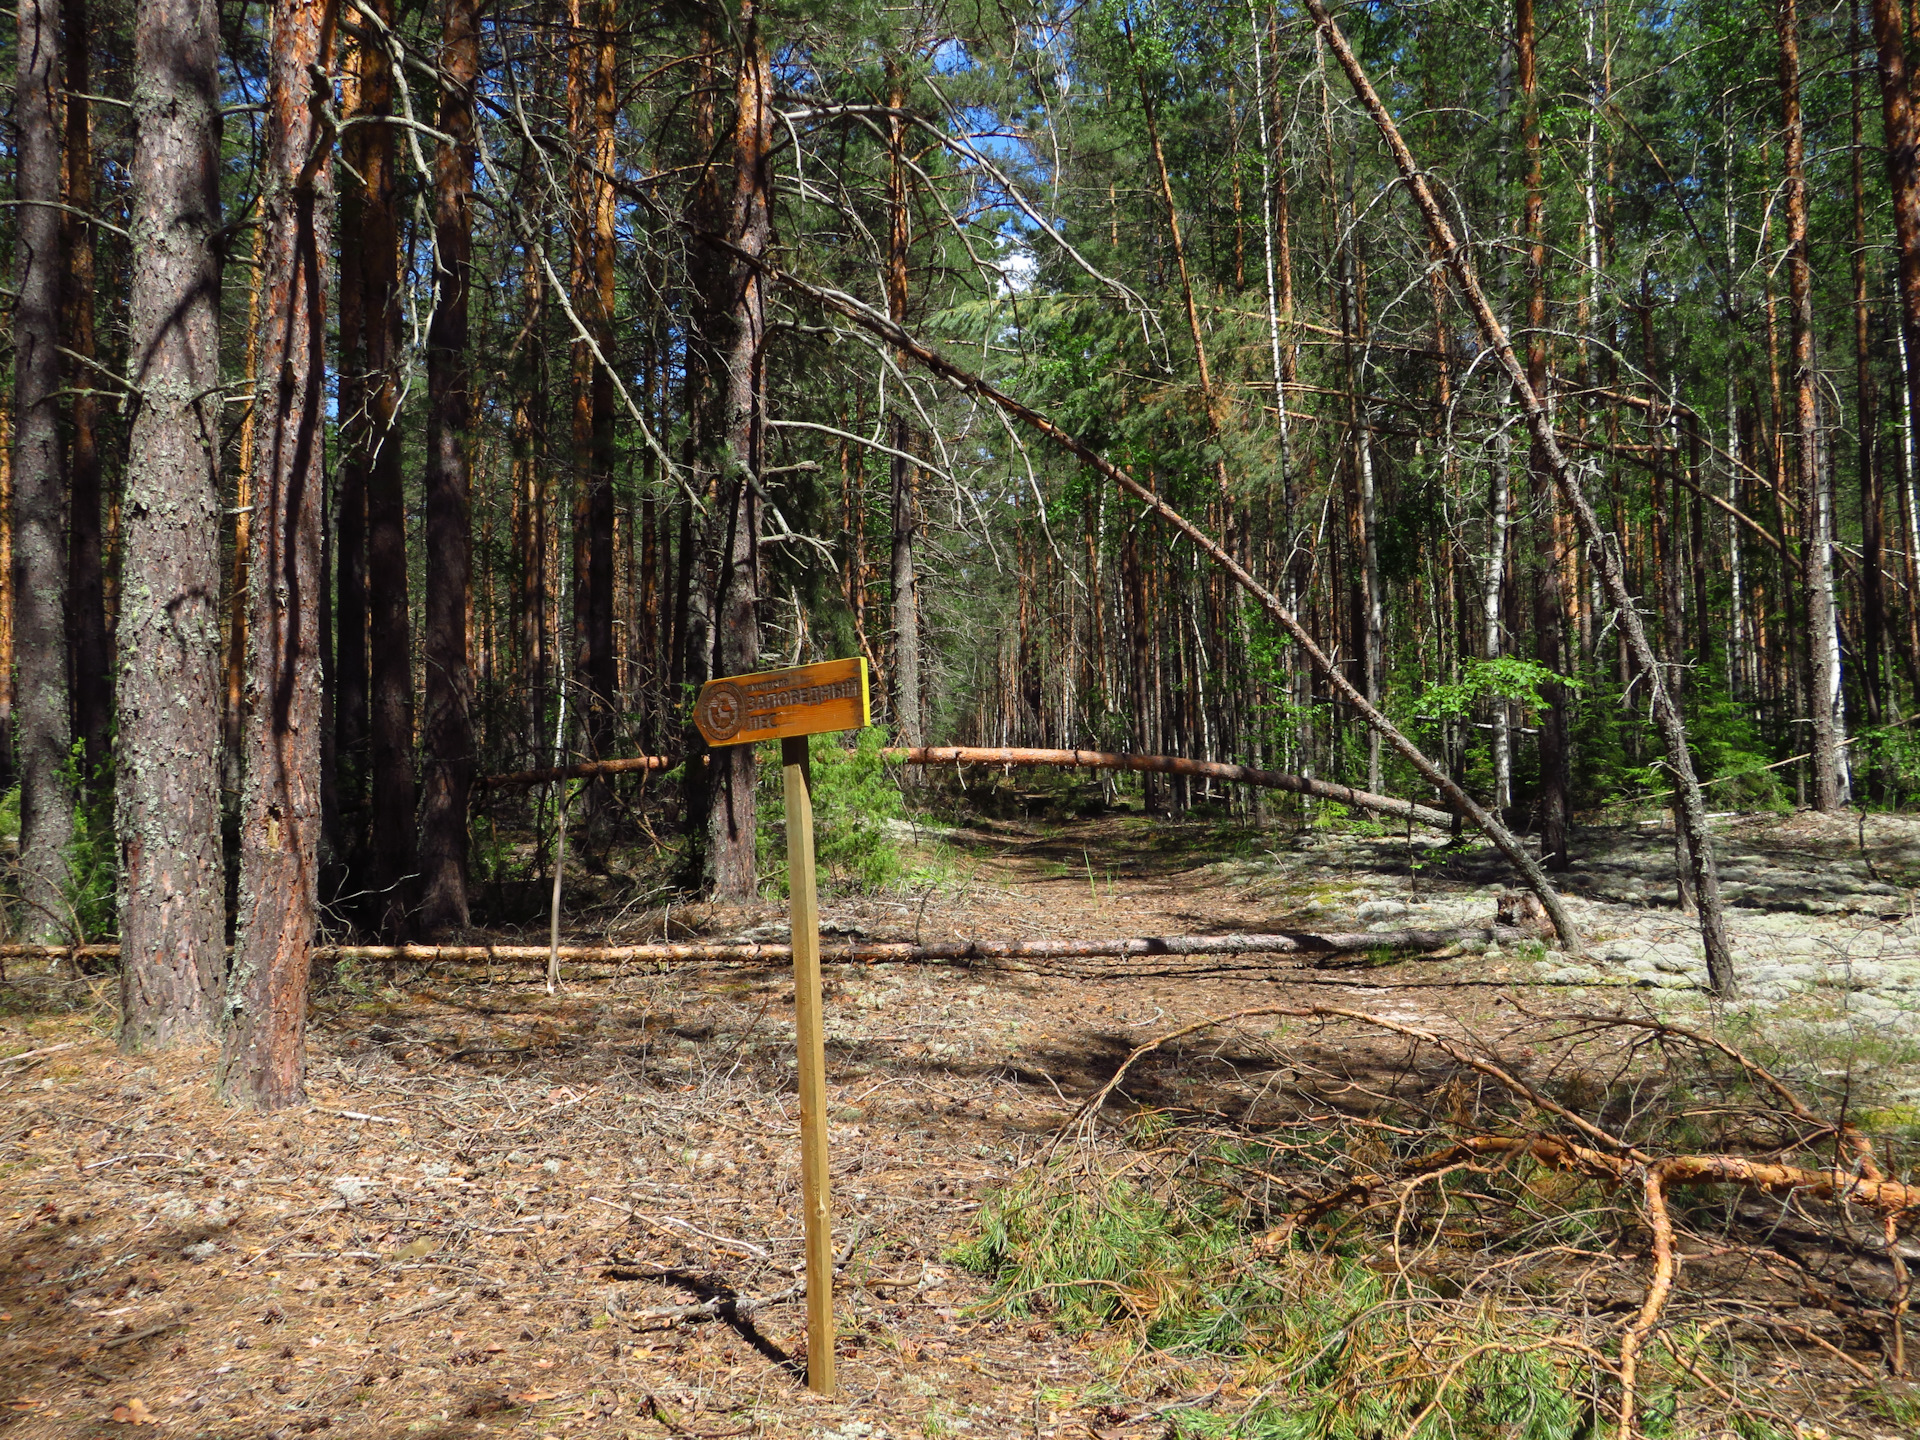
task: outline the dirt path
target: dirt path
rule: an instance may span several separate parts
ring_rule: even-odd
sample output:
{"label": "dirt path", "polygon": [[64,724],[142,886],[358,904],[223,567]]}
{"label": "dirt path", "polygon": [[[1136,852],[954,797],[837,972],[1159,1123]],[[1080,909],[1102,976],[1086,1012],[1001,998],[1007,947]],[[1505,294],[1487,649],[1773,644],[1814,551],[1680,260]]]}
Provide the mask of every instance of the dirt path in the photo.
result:
{"label": "dirt path", "polygon": [[[207,1057],[120,1058],[98,1035],[105,1013],[6,1018],[0,1052],[62,1048],[0,1069],[0,1425],[20,1437],[111,1433],[147,1414],[163,1435],[467,1436],[515,1433],[865,1437],[1095,1435],[1192,1392],[1233,1403],[1225,1373],[1128,1363],[1088,1342],[978,1308],[983,1288],[947,1260],[987,1187],[1019,1165],[1139,1039],[1200,1015],[1305,996],[1466,1029],[1488,1017],[1502,988],[1579,969],[1578,985],[1636,983],[1627,960],[1571,968],[1564,957],[1494,953],[1334,973],[1261,962],[1108,965],[1078,976],[905,966],[836,973],[829,983],[829,1073],[841,1284],[842,1396],[818,1401],[795,1383],[802,1311],[795,1298],[753,1309],[752,1298],[791,1291],[801,1263],[789,978],[775,970],[691,966],[572,985],[558,997],[505,977],[345,975],[315,1014],[310,1110],[265,1119],[227,1114],[209,1102]],[[1091,936],[1272,929],[1305,924],[1485,921],[1496,883],[1472,856],[1448,863],[1381,838],[1304,843],[1110,817],[1055,825],[983,821],[940,838],[941,883],[907,895],[829,903],[829,927],[874,936]],[[769,906],[631,916],[620,935],[777,933],[783,911]],[[1576,902],[1609,943],[1685,946],[1680,917],[1591,895]],[[1694,1005],[1688,993],[1643,987],[1627,993]],[[1876,921],[1891,951],[1907,930]],[[1830,927],[1867,920],[1796,913]]]}

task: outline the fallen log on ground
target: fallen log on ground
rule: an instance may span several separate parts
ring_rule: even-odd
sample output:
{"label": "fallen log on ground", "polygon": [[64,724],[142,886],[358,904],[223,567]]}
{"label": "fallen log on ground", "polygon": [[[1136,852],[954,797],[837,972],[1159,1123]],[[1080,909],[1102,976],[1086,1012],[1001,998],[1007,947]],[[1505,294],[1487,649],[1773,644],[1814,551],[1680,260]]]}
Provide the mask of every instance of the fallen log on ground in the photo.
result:
{"label": "fallen log on ground", "polygon": [[[959,940],[920,942],[854,941],[820,946],[824,963],[864,964],[1261,954],[1314,955],[1354,954],[1380,950],[1434,951],[1469,942],[1512,944],[1539,938],[1517,927],[1491,925],[1434,929],[1414,928],[1380,932],[1329,932],[1299,931],[1080,940]],[[690,941],[611,945],[560,945],[560,961],[604,963],[789,963],[792,946],[777,942]],[[548,945],[315,945],[311,951],[314,960],[333,962],[352,960],[415,964],[452,963],[518,965],[545,964],[554,952]],[[17,944],[0,946],[0,959],[117,958],[120,947],[110,944],[67,946]]]}
{"label": "fallen log on ground", "polygon": [[1455,818],[1451,812],[1322,780],[1229,763],[1164,756],[1053,749],[970,747],[913,747],[882,750],[883,759],[919,766],[979,764],[1109,769],[1208,778],[1315,797],[1450,830]]}

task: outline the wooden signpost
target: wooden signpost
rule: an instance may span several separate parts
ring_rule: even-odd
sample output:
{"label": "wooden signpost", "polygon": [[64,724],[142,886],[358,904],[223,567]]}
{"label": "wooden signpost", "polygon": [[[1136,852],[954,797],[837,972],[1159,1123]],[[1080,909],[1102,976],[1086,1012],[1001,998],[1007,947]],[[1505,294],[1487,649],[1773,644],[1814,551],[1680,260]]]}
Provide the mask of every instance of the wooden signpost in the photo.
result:
{"label": "wooden signpost", "polygon": [[808,1317],[808,1386],[821,1395],[834,1393],[833,1248],[831,1228],[818,918],[808,745],[808,735],[861,728],[871,722],[866,661],[857,658],[777,671],[715,679],[703,686],[696,703],[695,722],[707,744],[717,747],[778,738],[781,742],[790,884],[791,949],[794,964]]}

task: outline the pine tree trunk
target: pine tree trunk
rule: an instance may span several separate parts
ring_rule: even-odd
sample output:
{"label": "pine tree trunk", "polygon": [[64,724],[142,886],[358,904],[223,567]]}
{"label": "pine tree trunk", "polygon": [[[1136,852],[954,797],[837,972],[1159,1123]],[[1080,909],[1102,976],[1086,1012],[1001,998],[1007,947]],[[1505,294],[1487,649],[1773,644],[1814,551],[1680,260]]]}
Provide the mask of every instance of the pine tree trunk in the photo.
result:
{"label": "pine tree trunk", "polygon": [[467,807],[474,767],[467,623],[471,577],[470,456],[467,449],[472,417],[468,311],[472,256],[473,90],[479,67],[478,0],[444,0],[439,128],[452,142],[438,144],[435,154],[435,301],[427,343],[428,440],[424,489],[425,596],[423,758],[420,834],[421,929],[435,936],[469,925]]}
{"label": "pine tree trunk", "polygon": [[1846,801],[1840,657],[1833,582],[1831,477],[1819,458],[1813,302],[1808,236],[1808,195],[1805,174],[1805,130],[1801,104],[1797,0],[1781,0],[1777,16],[1784,140],[1784,185],[1798,491],[1805,518],[1804,577],[1808,655],[1808,713],[1811,733],[1812,805],[1821,812],[1837,811]]}
{"label": "pine tree trunk", "polygon": [[1898,262],[1898,340],[1904,405],[1900,409],[1904,467],[1901,493],[1911,516],[1904,547],[1908,553],[1908,663],[1915,673],[1920,673],[1920,599],[1912,580],[1920,574],[1920,560],[1913,547],[1920,534],[1920,515],[1911,515],[1916,478],[1913,448],[1914,429],[1920,422],[1920,118],[1915,115],[1899,0],[1871,0],[1870,16],[1878,59],[1886,164],[1891,195]]}
{"label": "pine tree trunk", "polygon": [[220,540],[219,263],[213,240],[219,223],[219,14],[216,0],[151,0],[135,12],[136,147],[133,164],[133,269],[129,310],[131,378],[143,395],[132,426],[125,485],[120,669],[116,822],[120,846],[121,1046],[133,1051],[211,1039],[225,970],[225,891],[220,808]]}
{"label": "pine tree trunk", "polygon": [[[719,320],[723,454],[717,483],[719,544],[711,550],[717,560],[712,607],[715,674],[742,673],[757,668],[760,649],[758,551],[759,516],[752,482],[761,462],[764,317],[764,278],[749,263],[729,262],[731,305]],[[771,243],[770,172],[772,81],[769,55],[759,29],[757,0],[744,0],[735,88],[734,184],[727,229],[728,243],[751,261],[764,257]],[[711,789],[707,819],[706,882],[717,898],[744,899],[756,893],[755,757],[752,746],[730,746],[715,750],[707,772]]]}
{"label": "pine tree trunk", "polygon": [[378,383],[371,373],[365,294],[369,252],[380,222],[373,216],[377,147],[392,145],[393,129],[383,122],[390,108],[380,104],[376,71],[384,62],[382,38],[352,22],[347,27],[343,107],[351,126],[340,139],[342,170],[339,201],[339,273],[337,283],[339,459],[333,509],[335,647],[330,672],[333,731],[333,767],[339,833],[333,839],[333,854],[354,878],[348,889],[358,889],[364,880],[370,720],[368,625],[367,485],[373,451],[371,390]]}
{"label": "pine tree trunk", "polygon": [[331,254],[331,162],[320,128],[311,76],[330,59],[334,10],[325,0],[274,0],[261,217],[263,296],[260,387],[254,401],[263,434],[256,440],[249,578],[249,688],[254,698],[245,731],[246,786],[240,814],[240,912],[226,999],[228,1017],[219,1070],[219,1093],[230,1104],[269,1111],[304,1100],[306,1000],[316,905],[316,864],[320,816],[321,509],[324,493],[326,258]]}
{"label": "pine tree trunk", "polygon": [[19,0],[15,98],[16,178],[14,353],[13,552],[15,731],[20,783],[20,935],[30,940],[74,939],[66,896],[67,848],[73,834],[74,798],[67,777],[69,744],[68,655],[62,600],[66,589],[67,479],[58,412],[60,292],[63,273],[60,139],[56,126],[61,14],[58,0]]}
{"label": "pine tree trunk", "polygon": [[[413,662],[402,436],[397,426],[403,362],[396,140],[392,126],[371,124],[348,133],[367,136],[359,243],[353,258],[359,269],[366,412],[364,438],[367,580],[368,741],[369,918],[384,940],[394,944],[410,938],[416,867]],[[394,110],[393,55],[370,35],[361,52],[360,108],[367,115],[390,115]],[[393,21],[393,0],[370,0],[370,8],[385,22]]]}
{"label": "pine tree trunk", "polygon": [[262,271],[257,235],[248,265],[248,290],[244,374],[250,396],[239,429],[236,470],[233,544],[226,600],[228,620],[225,642],[222,730],[222,791],[239,795],[244,779],[242,752],[247,647],[248,585],[251,515],[251,482],[256,428],[259,325]]}
{"label": "pine tree trunk", "polygon": [[[1533,0],[1518,0],[1515,9],[1519,80],[1523,101],[1523,146],[1527,167],[1523,219],[1527,248],[1528,311],[1527,374],[1534,391],[1545,399],[1550,393],[1548,385],[1545,201],[1538,99],[1536,32]],[[1559,554],[1559,515],[1550,468],[1538,442],[1530,446],[1528,472],[1535,512],[1532,573],[1535,660],[1557,675],[1564,673],[1564,602]],[[1542,861],[1549,870],[1560,871],[1569,866],[1570,776],[1566,686],[1551,680],[1540,688],[1545,707],[1540,717],[1538,794]]]}
{"label": "pine tree trunk", "polygon": [[[1527,379],[1509,341],[1432,190],[1404,142],[1391,115],[1320,0],[1304,0],[1319,31],[1336,54],[1353,87],[1391,151],[1395,165],[1475,315],[1477,327],[1522,399],[1530,431],[1541,445],[1562,498],[1571,511],[1614,611],[1623,641],[1641,666],[1652,670],[1653,658],[1631,593],[1592,506],[1577,483],[1553,433],[1551,418]],[[1652,706],[1678,796],[1677,821],[1687,832],[1710,988],[1718,995],[1733,994],[1736,983],[1704,803],[1692,761],[1684,717],[1655,672],[1652,677]]]}
{"label": "pine tree trunk", "polygon": [[517,604],[525,726],[523,743],[531,753],[537,753],[549,704],[550,661],[546,619],[548,604],[546,572],[550,530],[546,449],[545,279],[531,249],[523,255],[522,286],[526,339],[512,421],[517,514],[521,528],[515,542],[519,565]]}
{"label": "pine tree trunk", "polygon": [[[69,515],[67,609],[73,735],[83,744],[81,785],[92,788],[108,763],[113,714],[112,644],[106,621],[102,470],[99,437],[101,406],[95,374],[76,375],[69,419]],[[96,284],[92,226],[84,217],[94,208],[90,36],[85,0],[65,0],[65,114],[63,154],[67,211],[61,213],[65,263],[65,346],[90,360],[97,357],[94,296]]]}
{"label": "pine tree trunk", "polygon": [[[1885,506],[1877,443],[1878,417],[1871,353],[1870,303],[1868,287],[1864,136],[1861,74],[1856,67],[1850,77],[1851,148],[1850,153],[1853,242],[1854,333],[1856,404],[1861,524],[1861,577],[1862,691],[1868,724],[1879,725],[1884,717],[1885,600],[1883,583]],[[1858,52],[1860,39],[1857,9],[1850,28],[1850,51]],[[1878,791],[1881,777],[1875,775],[1874,784]]]}
{"label": "pine tree trunk", "polygon": [[[890,442],[896,453],[890,457],[892,634],[894,658],[891,699],[896,742],[910,746],[924,743],[918,586],[914,550],[918,521],[918,469],[906,456],[911,453],[911,427],[905,414],[894,418]],[[887,298],[889,318],[903,325],[907,316],[910,219],[905,141],[906,122],[901,114],[908,100],[899,60],[889,57],[886,63],[891,115],[888,128],[889,162],[886,197],[888,214]]]}
{"label": "pine tree trunk", "polygon": [[14,751],[14,661],[13,516],[14,512],[12,394],[0,389],[0,787],[11,788],[15,778]]}

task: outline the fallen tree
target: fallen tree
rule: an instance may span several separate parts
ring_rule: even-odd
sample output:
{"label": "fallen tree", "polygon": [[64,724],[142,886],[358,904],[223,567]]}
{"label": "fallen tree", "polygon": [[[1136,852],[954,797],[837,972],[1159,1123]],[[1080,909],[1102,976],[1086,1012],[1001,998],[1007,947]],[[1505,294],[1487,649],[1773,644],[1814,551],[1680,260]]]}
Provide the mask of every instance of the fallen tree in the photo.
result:
{"label": "fallen tree", "polygon": [[[1455,817],[1448,811],[1319,779],[1228,763],[1179,757],[1065,749],[965,747],[893,747],[880,752],[887,761],[920,766],[982,764],[1037,767],[1090,768],[1179,775],[1218,780],[1314,797],[1443,829],[1451,829]],[[665,756],[639,756],[547,769],[512,772],[482,778],[477,785],[503,789],[625,773],[665,771],[681,762]]]}
{"label": "fallen tree", "polygon": [[[1661,734],[1676,792],[1675,821],[1686,847],[1685,866],[1698,916],[1711,988],[1716,995],[1729,996],[1735,992],[1731,939],[1725,920],[1704,800],[1692,760],[1684,719],[1661,664],[1646,635],[1639,608],[1627,584],[1617,538],[1605,531],[1557,440],[1546,396],[1537,393],[1479,282],[1469,253],[1457,238],[1427,179],[1385,105],[1321,0],[1306,0],[1306,8],[1386,143],[1404,183],[1424,221],[1434,250],[1459,285],[1484,342],[1509,380],[1536,446],[1546,461],[1556,488],[1570,511],[1636,669],[1650,687],[1652,715]],[[1561,914],[1549,903],[1558,928]]]}
{"label": "fallen tree", "polygon": [[1234,764],[1177,757],[1060,749],[967,747],[913,747],[882,750],[883,759],[919,766],[972,764],[1103,769],[1179,775],[1219,780],[1319,798],[1448,830],[1456,819],[1451,812],[1318,779]]}
{"label": "fallen tree", "polygon": [[[1518,943],[1539,937],[1520,927],[1487,925],[1433,929],[1415,928],[1375,932],[1298,931],[1098,939],[962,940],[917,942],[857,941],[821,945],[821,961],[845,964],[934,963],[1004,960],[1267,954],[1302,955],[1356,954],[1382,950],[1432,951],[1466,943]],[[555,953],[561,961],[610,964],[717,963],[785,964],[792,959],[791,945],[785,943],[723,940],[606,945],[376,945],[315,945],[311,951],[316,962],[367,961],[412,964],[457,963],[517,965],[546,964]],[[69,946],[14,944],[0,946],[0,959],[116,959],[120,953],[115,944]]]}
{"label": "fallen tree", "polygon": [[[851,295],[800,280],[708,233],[695,238],[746,261],[771,281],[855,323],[962,392],[993,406],[1095,471],[1178,532],[1226,573],[1292,640],[1332,692],[1495,845],[1539,899],[1564,947],[1581,949],[1579,930],[1539,861],[1529,853],[1517,835],[1428,756],[1352,683],[1282,600],[1212,536],[1123,469],[1039,411],[994,386]],[[1730,990],[1730,971],[1715,981]]]}

